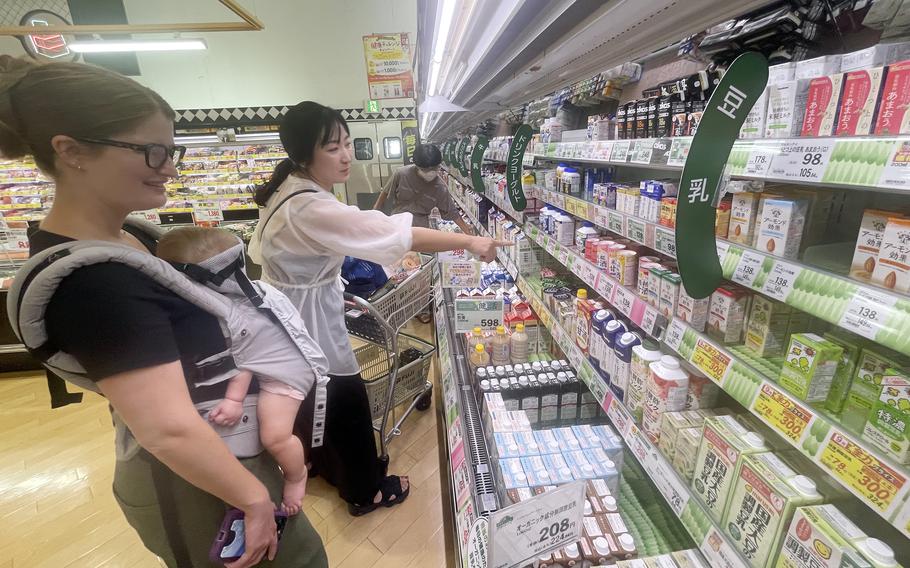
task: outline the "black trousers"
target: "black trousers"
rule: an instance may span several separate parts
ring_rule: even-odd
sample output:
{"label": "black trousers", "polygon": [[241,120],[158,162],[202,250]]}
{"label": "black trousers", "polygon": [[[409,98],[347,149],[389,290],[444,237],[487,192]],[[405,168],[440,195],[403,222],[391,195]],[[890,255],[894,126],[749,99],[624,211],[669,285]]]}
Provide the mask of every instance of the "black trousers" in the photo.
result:
{"label": "black trousers", "polygon": [[[385,475],[385,464],[379,459],[370,411],[369,401],[360,374],[352,375],[332,375],[326,389],[327,402],[325,432],[323,444],[320,448],[308,448],[307,456],[313,465],[313,473],[320,475],[337,488],[341,497],[346,501],[359,505],[371,503]],[[301,440],[311,441],[314,400],[310,395],[301,407],[297,422],[298,431],[302,432]]]}

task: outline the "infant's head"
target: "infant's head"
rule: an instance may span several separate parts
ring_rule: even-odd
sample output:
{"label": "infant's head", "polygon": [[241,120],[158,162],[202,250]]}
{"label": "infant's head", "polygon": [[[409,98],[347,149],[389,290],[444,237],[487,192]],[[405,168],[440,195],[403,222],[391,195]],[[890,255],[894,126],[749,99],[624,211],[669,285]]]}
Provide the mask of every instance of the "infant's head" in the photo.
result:
{"label": "infant's head", "polygon": [[199,227],[181,227],[166,232],[157,245],[157,257],[170,262],[198,264],[240,244],[238,238],[228,231],[223,229]]}

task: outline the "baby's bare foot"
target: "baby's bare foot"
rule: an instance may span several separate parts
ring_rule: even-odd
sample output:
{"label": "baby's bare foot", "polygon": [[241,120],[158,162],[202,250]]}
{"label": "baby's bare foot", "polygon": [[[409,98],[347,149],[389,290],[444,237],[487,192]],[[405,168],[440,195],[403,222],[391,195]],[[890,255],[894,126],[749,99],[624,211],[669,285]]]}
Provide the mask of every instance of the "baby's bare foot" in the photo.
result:
{"label": "baby's bare foot", "polygon": [[283,493],[282,508],[289,516],[295,515],[300,512],[302,500],[306,493],[306,487],[307,477],[304,473],[298,480],[292,480],[285,478]]}

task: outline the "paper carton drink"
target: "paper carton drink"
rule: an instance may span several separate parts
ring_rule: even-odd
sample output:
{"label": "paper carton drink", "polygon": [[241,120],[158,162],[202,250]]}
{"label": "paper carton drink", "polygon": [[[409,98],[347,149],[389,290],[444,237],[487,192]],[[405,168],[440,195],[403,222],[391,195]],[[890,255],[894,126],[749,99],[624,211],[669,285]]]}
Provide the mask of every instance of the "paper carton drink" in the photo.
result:
{"label": "paper carton drink", "polygon": [[896,217],[893,213],[871,209],[864,210],[864,212],[856,244],[850,272],[851,277],[866,280],[870,279],[877,263],[882,241],[889,217]]}
{"label": "paper carton drink", "polygon": [[503,489],[509,490],[529,486],[528,481],[528,477],[524,470],[521,460],[517,458],[512,458],[508,459],[503,459],[499,460],[499,471]]}
{"label": "paper carton drink", "polygon": [[872,282],[887,289],[903,293],[910,292],[910,220],[898,217],[890,217],[882,237],[881,247],[879,251],[878,260],[872,273]]}
{"label": "paper carton drink", "polygon": [[695,470],[698,453],[698,449],[702,439],[703,429],[697,427],[681,429],[676,438],[676,452],[671,462],[674,468],[686,482],[691,483]]}
{"label": "paper carton drink", "polygon": [[844,515],[832,505],[814,505],[797,508],[782,544],[775,568],[872,568],[850,542],[865,537],[864,533]]}
{"label": "paper carton drink", "polygon": [[781,356],[787,344],[787,334],[792,308],[786,304],[765,297],[757,294],[753,299],[745,330],[745,347],[759,357]]}
{"label": "paper carton drink", "polygon": [[766,568],[772,565],[796,507],[821,503],[823,499],[812,480],[797,473],[771,453],[750,454],[744,457],[734,484],[728,509],[722,522],[733,545],[754,568]]}
{"label": "paper carton drink", "polygon": [[761,138],[764,134],[768,99],[766,88],[756,101],[746,118],[740,130],[739,138],[748,139]]}
{"label": "paper carton drink", "polygon": [[803,232],[808,212],[808,201],[804,199],[768,198],[762,200],[762,208],[760,213],[756,246],[759,250],[783,258],[794,259],[798,256]]}
{"label": "paper carton drink", "polygon": [[686,405],[686,410],[691,411],[715,406],[720,392],[718,385],[711,379],[698,373],[690,373],[690,377]]}
{"label": "paper carton drink", "polygon": [[805,333],[792,335],[785,357],[785,362],[778,382],[790,392],[804,401],[812,403],[826,400],[843,353],[843,348],[814,334]]}
{"label": "paper carton drink", "polygon": [[887,66],[885,83],[881,95],[881,102],[875,124],[875,135],[893,135],[910,133],[910,113],[908,109],[910,105],[910,61],[902,61]]}
{"label": "paper carton drink", "polygon": [[698,299],[693,298],[686,292],[684,284],[680,283],[676,316],[686,322],[697,331],[703,332],[707,323],[710,304],[710,297]]}
{"label": "paper carton drink", "polygon": [[835,122],[840,101],[841,90],[844,76],[838,73],[829,76],[817,77],[810,79],[805,110],[800,135],[804,137],[812,137],[829,136],[834,133]]}
{"label": "paper carton drink", "polygon": [[798,136],[802,129],[803,110],[808,93],[810,80],[800,79],[769,85],[767,89],[767,111],[765,123],[765,138],[789,138]]}
{"label": "paper carton drink", "polygon": [[664,455],[671,462],[675,456],[677,451],[677,438],[679,434],[683,429],[701,427],[704,421],[703,417],[696,412],[690,411],[680,411],[676,412],[668,412],[663,414],[661,425],[661,432],[658,446]]}
{"label": "paper carton drink", "polygon": [[890,368],[882,379],[880,397],[873,406],[872,411],[863,431],[863,438],[871,442],[884,453],[899,463],[904,464],[910,462],[910,377]]}
{"label": "paper carton drink", "polygon": [[712,294],[709,309],[706,331],[709,336],[720,341],[725,344],[738,344],[742,337],[744,320],[750,294],[742,288],[733,286],[723,285]]}
{"label": "paper carton drink", "polygon": [[841,360],[838,365],[828,396],[825,402],[825,408],[838,415],[842,410],[851,386],[862,347],[859,342],[845,336],[826,333],[823,338],[839,346],[843,349]]}
{"label": "paper carton drink", "polygon": [[688,373],[681,368],[679,360],[671,356],[665,355],[658,361],[651,363],[644,407],[642,428],[650,440],[654,443],[658,442],[660,434],[661,415],[665,412],[679,411],[685,408],[689,377]]}
{"label": "paper carton drink", "polygon": [[732,241],[751,246],[756,226],[756,222],[760,201],[760,194],[756,193],[747,192],[734,194],[732,198],[729,230],[727,238]]}
{"label": "paper carton drink", "polygon": [[869,135],[873,132],[875,113],[884,75],[884,70],[881,66],[868,69],[856,70],[844,74],[844,83],[835,131],[835,135],[842,136]]}
{"label": "paper carton drink", "polygon": [[692,488],[706,506],[707,511],[714,520],[719,522],[723,517],[730,495],[732,484],[738,472],[740,458],[747,454],[769,451],[763,440],[759,435],[747,430],[729,415],[705,419],[704,436],[699,446],[696,458],[692,482]]}

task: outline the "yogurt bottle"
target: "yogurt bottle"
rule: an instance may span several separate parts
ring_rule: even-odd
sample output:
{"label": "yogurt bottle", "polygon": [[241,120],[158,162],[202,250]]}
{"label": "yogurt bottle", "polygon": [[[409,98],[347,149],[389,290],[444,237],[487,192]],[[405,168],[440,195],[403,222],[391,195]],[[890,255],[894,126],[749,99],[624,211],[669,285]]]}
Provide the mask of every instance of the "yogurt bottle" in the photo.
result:
{"label": "yogurt bottle", "polygon": [[627,332],[622,334],[616,342],[614,348],[614,370],[610,386],[612,391],[620,401],[624,402],[626,399],[626,394],[630,382],[632,349],[636,346],[641,344],[641,338],[637,333]]}
{"label": "yogurt bottle", "polygon": [[598,232],[590,221],[584,221],[581,227],[578,228],[575,233],[575,245],[583,250],[587,239],[597,235]]}
{"label": "yogurt bottle", "polygon": [[663,355],[660,360],[650,364],[643,415],[642,429],[653,443],[657,443],[659,439],[662,414],[666,412],[683,411],[685,407],[688,392],[689,374],[682,368],[678,359],[669,355]]}

